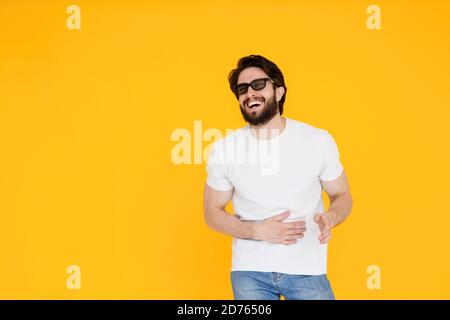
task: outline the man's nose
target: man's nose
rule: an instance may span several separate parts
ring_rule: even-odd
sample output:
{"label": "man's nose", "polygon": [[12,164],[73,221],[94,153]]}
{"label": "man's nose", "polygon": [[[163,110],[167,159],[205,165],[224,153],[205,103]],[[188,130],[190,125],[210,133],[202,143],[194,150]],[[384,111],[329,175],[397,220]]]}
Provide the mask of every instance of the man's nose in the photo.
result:
{"label": "man's nose", "polygon": [[250,85],[248,88],[247,95],[249,98],[252,97],[254,97],[256,94],[256,90],[254,90]]}

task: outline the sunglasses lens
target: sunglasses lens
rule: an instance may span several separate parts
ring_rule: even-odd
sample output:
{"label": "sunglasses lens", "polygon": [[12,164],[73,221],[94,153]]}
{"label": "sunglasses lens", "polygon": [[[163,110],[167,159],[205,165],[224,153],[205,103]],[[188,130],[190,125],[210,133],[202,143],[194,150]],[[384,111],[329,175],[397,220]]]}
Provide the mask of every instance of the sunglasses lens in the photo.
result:
{"label": "sunglasses lens", "polygon": [[239,96],[240,95],[245,94],[247,91],[249,86],[250,86],[254,89],[252,90],[260,90],[264,89],[266,85],[266,81],[271,80],[268,78],[260,78],[262,79],[257,79],[253,80],[250,84],[246,83],[242,83],[238,85],[237,85],[236,89]]}
{"label": "sunglasses lens", "polygon": [[251,87],[255,90],[261,90],[265,87],[266,83],[266,79],[257,79],[251,82]]}
{"label": "sunglasses lens", "polygon": [[241,84],[237,86],[237,93],[240,95],[246,93],[248,89],[248,84],[244,83],[245,84]]}

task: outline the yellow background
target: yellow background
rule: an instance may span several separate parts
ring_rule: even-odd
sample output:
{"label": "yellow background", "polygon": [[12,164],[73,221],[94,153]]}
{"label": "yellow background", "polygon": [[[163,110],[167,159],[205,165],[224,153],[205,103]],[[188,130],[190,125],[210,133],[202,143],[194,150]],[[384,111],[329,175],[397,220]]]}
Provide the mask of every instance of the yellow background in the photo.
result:
{"label": "yellow background", "polygon": [[[450,89],[450,6],[448,1],[137,1],[6,1],[0,5],[0,298],[45,298],[232,299],[229,271],[232,239],[206,228],[202,213],[203,187],[206,176],[204,164],[174,165],[171,160],[171,133],[178,128],[186,128],[193,134],[194,120],[203,120],[203,128],[235,129],[244,125],[235,99],[228,87],[227,76],[240,57],[254,53],[264,55],[278,64],[285,76],[288,89],[284,115],[328,130],[336,138],[355,201],[351,217],[335,230],[329,249],[329,274],[337,299],[450,298],[450,282],[448,184],[450,180],[449,125]],[[81,7],[81,30],[66,29],[66,7],[73,3]],[[382,30],[367,30],[367,7],[372,4],[380,5]],[[81,290],[69,290],[66,286],[68,265],[81,266]],[[381,290],[369,290],[366,285],[368,265],[381,267]]]}

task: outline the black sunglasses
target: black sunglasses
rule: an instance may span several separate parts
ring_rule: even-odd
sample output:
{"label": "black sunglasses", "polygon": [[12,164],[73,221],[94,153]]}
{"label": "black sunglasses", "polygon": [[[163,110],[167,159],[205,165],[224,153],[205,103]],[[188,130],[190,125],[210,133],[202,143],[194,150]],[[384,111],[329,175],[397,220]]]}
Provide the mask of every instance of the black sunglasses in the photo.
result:
{"label": "black sunglasses", "polygon": [[253,80],[249,83],[241,83],[236,85],[236,91],[238,95],[246,94],[245,93],[249,90],[247,89],[251,86],[253,90],[261,90],[265,88],[266,84],[267,81],[271,81],[272,83],[276,83],[270,78],[261,78]]}

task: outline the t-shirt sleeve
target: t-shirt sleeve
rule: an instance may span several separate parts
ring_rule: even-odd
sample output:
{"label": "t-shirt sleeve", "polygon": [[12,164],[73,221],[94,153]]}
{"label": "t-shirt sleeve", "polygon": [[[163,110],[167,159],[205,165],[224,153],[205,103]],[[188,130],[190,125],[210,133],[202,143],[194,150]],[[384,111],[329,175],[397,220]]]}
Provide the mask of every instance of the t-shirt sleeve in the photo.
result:
{"label": "t-shirt sleeve", "polygon": [[319,175],[319,179],[323,181],[331,181],[337,179],[343,171],[343,167],[340,161],[339,151],[334,138],[328,131],[324,130],[322,136],[321,134],[320,147],[323,161],[322,162],[322,167]]}
{"label": "t-shirt sleeve", "polygon": [[227,191],[233,189],[233,185],[229,179],[226,173],[225,164],[221,144],[214,143],[212,147],[209,155],[207,164],[206,168],[207,172],[207,178],[206,183],[211,187],[217,190],[222,191]]}

